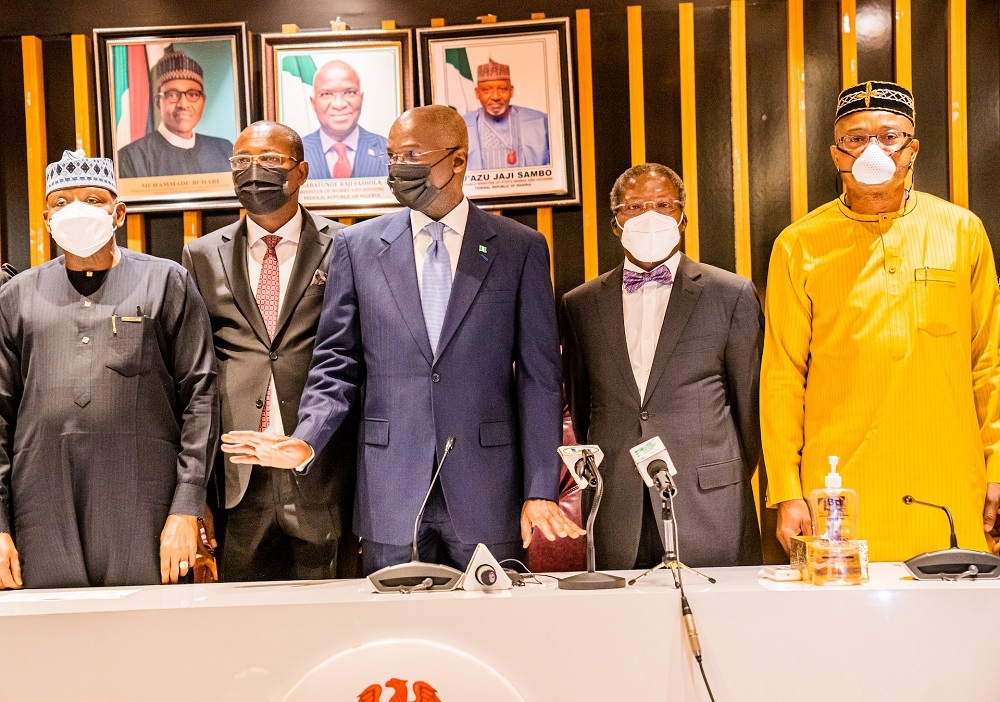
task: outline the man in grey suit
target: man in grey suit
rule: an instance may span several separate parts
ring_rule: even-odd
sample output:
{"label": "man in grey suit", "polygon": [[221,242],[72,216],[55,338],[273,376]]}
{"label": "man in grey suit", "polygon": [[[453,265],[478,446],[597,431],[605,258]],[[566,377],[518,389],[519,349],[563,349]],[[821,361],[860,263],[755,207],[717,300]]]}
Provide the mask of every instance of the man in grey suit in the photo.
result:
{"label": "man in grey suit", "polygon": [[[211,317],[220,377],[223,431],[250,429],[280,434],[295,429],[300,396],[305,382],[322,304],[333,235],[342,225],[310,214],[298,205],[298,190],[309,174],[300,138],[292,129],[274,122],[257,122],[245,129],[236,142],[231,160],[236,194],[249,215],[238,222],[198,239],[184,248],[183,261],[204,297]],[[219,455],[217,462],[225,481],[216,481],[226,512],[221,558],[222,578],[229,581],[336,578],[338,538],[349,529],[355,458],[354,439],[356,420],[350,420],[323,451],[308,476],[232,464]]]}
{"label": "man in grey suit", "polygon": [[350,64],[339,60],[333,60],[323,65],[314,75],[312,105],[320,124],[320,129],[303,137],[305,159],[309,164],[313,180],[388,176],[388,168],[384,162],[387,141],[385,137],[369,132],[359,125],[364,97],[358,74]]}
{"label": "man in grey suit", "polygon": [[561,307],[566,390],[577,440],[601,446],[606,456],[601,468],[606,486],[595,528],[597,567],[604,569],[648,568],[660,562],[663,552],[660,494],[644,486],[629,453],[630,448],[659,435],[677,467],[675,507],[681,561],[690,566],[729,566],[761,563],[761,545],[751,481],[761,453],[758,392],[764,321],[754,286],[748,279],[690,259],[680,252],[680,236],[686,226],[684,184],[674,171],[655,163],[632,167],[618,178],[611,193],[612,226],[625,247],[625,263],[564,295]]}

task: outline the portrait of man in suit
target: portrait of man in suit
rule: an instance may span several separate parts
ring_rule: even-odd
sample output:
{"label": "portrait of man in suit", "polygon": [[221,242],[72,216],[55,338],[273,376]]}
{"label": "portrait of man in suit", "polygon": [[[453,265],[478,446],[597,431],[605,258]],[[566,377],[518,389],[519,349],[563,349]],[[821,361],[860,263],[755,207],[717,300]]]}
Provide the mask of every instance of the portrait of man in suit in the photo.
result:
{"label": "portrait of man in suit", "polygon": [[[276,122],[256,122],[239,134],[231,161],[235,192],[248,215],[235,223],[206,235],[185,247],[182,259],[206,302],[211,319],[219,368],[222,430],[254,429],[280,436],[296,429],[299,402],[305,383],[328,277],[339,273],[329,267],[333,236],[343,226],[310,213],[299,205],[298,192],[309,172],[298,133]],[[341,428],[319,453],[307,475],[231,463],[218,455],[215,486],[222,579],[230,581],[337,578],[338,542],[350,529],[357,423],[350,411]]]}
{"label": "portrait of man in suit", "polygon": [[361,408],[354,526],[361,539],[365,573],[409,561],[414,523],[449,438],[456,442],[429,497],[418,535],[421,560],[465,569],[478,543],[484,543],[498,559],[521,556],[536,527],[548,539],[583,533],[557,506],[562,405],[557,324],[546,241],[539,233],[507,218],[490,215],[469,202],[461,190],[468,162],[468,134],[461,116],[450,107],[435,105],[408,110],[395,121],[388,136],[389,186],[404,209],[347,228],[336,236],[314,353],[295,431],[289,439],[257,432],[228,432],[223,445],[234,461],[311,472],[313,461],[354,405]]}
{"label": "portrait of man in suit", "polygon": [[319,129],[303,137],[305,160],[309,163],[311,179],[337,179],[387,176],[388,172],[384,159],[387,138],[364,129],[359,123],[364,100],[360,77],[351,65],[341,60],[332,60],[320,67],[313,79],[313,94],[310,103],[320,124]]}
{"label": "portrait of man in suit", "polygon": [[491,60],[477,67],[476,99],[481,103],[481,108],[467,113],[464,118],[469,134],[469,170],[481,170],[550,165],[548,117],[544,112],[511,104],[514,92],[511,76],[510,66]]}
{"label": "portrait of man in suit", "polygon": [[649,439],[660,436],[677,469],[674,505],[681,561],[693,567],[750,565],[761,563],[761,541],[751,481],[761,453],[758,394],[763,337],[763,313],[752,281],[693,260],[681,252],[681,237],[686,226],[684,185],[678,175],[663,165],[646,163],[629,169],[618,178],[611,193],[612,228],[624,246],[624,263],[564,295],[561,305],[564,369],[567,396],[577,440],[603,448],[604,496],[594,529],[597,567],[604,569],[648,568],[660,562],[664,552],[660,492],[645,488],[628,450]]}

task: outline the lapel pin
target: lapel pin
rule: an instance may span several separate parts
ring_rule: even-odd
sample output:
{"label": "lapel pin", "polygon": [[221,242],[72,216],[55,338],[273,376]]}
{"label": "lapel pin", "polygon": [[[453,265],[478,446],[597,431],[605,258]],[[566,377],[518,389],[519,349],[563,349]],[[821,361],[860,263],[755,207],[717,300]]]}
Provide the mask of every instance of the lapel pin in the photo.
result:
{"label": "lapel pin", "polygon": [[484,245],[480,245],[479,247],[479,251],[483,253],[488,253],[487,247]]}

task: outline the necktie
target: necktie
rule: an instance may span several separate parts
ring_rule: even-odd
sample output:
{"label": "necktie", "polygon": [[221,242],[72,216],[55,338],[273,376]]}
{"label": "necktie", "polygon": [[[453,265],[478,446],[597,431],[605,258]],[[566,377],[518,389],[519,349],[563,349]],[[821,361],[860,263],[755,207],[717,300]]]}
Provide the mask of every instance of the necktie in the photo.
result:
{"label": "necktie", "polygon": [[421,299],[425,322],[432,350],[436,356],[438,343],[450,295],[452,280],[450,257],[443,241],[444,224],[440,222],[431,222],[424,227],[424,231],[430,235],[432,240],[426,251],[423,265]]}
{"label": "necktie", "polygon": [[650,271],[638,272],[632,271],[627,269],[623,270],[623,287],[626,292],[633,293],[637,291],[647,282],[658,282],[665,285],[670,285],[672,282],[672,277],[669,269],[665,263]]}
{"label": "necktie", "polygon": [[337,152],[337,159],[333,167],[332,176],[335,179],[349,178],[351,175],[352,168],[347,155],[347,146],[341,142],[337,142],[332,145],[333,150]]}
{"label": "necktie", "polygon": [[[276,253],[276,247],[282,238],[274,234],[261,237],[267,249],[262,262],[261,271],[256,294],[256,300],[267,330],[269,337],[273,339],[276,329],[278,315],[280,288],[279,268]],[[270,425],[270,402],[271,388],[269,382],[260,419],[259,430],[264,431]]]}

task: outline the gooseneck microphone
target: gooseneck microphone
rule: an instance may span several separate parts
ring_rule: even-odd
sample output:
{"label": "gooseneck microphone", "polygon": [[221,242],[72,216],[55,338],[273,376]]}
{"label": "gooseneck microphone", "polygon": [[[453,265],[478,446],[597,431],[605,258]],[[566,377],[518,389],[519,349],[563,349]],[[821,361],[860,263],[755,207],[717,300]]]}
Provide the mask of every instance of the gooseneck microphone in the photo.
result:
{"label": "gooseneck microphone", "polygon": [[918,554],[907,560],[903,564],[916,580],[938,579],[955,581],[965,579],[997,579],[1000,575],[1000,557],[991,553],[959,548],[952,514],[946,506],[917,500],[911,495],[904,495],[901,500],[907,505],[916,504],[942,510],[948,518],[950,530],[950,548]]}
{"label": "gooseneck microphone", "polygon": [[422,521],[427,502],[437,482],[444,463],[456,443],[455,437],[448,437],[446,443],[414,523],[411,553],[411,562],[389,566],[381,569],[367,576],[378,592],[396,592],[404,594],[419,591],[446,591],[455,589],[464,572],[441,564],[424,563],[419,560],[418,541],[419,528]]}
{"label": "gooseneck microphone", "polygon": [[456,441],[455,437],[448,437],[445,444],[443,452],[422,503],[414,523],[411,555],[412,561],[419,561],[418,542],[418,537],[419,527],[421,523],[427,503],[440,474],[445,461],[453,448]]}
{"label": "gooseneck microphone", "polygon": [[917,500],[910,495],[905,495],[902,499],[905,505],[917,504],[942,510],[948,518],[950,530],[950,548],[955,549],[959,548],[955,528],[953,516],[948,508],[944,506]]}

